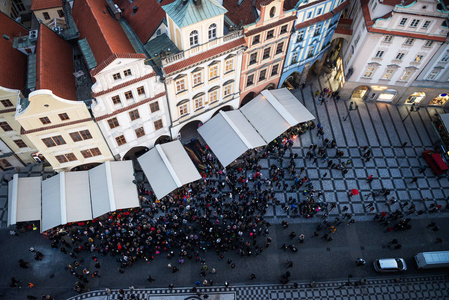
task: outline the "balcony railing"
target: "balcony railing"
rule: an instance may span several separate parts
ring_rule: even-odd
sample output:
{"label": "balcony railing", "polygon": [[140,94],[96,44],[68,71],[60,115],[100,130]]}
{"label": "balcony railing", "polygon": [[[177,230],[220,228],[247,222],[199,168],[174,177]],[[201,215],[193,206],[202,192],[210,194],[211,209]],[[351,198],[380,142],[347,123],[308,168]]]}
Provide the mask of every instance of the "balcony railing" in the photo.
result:
{"label": "balcony railing", "polygon": [[206,43],[188,49],[179,53],[168,56],[162,60],[162,66],[166,66],[181,60],[189,58],[202,52],[204,52],[227,43],[235,40],[243,36],[243,30],[239,30],[237,31],[233,31],[226,35],[216,39],[209,41]]}

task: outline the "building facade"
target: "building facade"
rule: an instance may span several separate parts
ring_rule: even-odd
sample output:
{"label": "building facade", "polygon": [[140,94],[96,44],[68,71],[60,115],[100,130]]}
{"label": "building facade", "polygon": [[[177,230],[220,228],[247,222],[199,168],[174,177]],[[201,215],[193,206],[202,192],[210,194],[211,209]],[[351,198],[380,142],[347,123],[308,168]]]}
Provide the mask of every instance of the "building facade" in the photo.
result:
{"label": "building facade", "polygon": [[66,23],[65,16],[63,6],[63,0],[32,0],[31,10],[32,10],[36,18],[47,26],[53,29],[62,31],[66,27]]}
{"label": "building facade", "polygon": [[245,104],[256,96],[264,89],[274,89],[278,87],[293,25],[296,16],[294,7],[295,1],[272,0],[272,1],[236,1],[225,1],[224,5],[229,12],[226,15],[233,26],[243,28],[246,48],[242,61],[242,72],[239,84],[241,93],[240,107]]}
{"label": "building facade", "polygon": [[393,103],[403,103],[410,95],[408,89],[422,72],[438,51],[441,44],[445,43],[448,31],[447,23],[448,9],[437,0],[422,0],[405,2],[395,1],[360,0],[353,2],[350,13],[354,21],[352,26],[354,33],[350,42],[343,50],[343,56],[346,78],[345,84],[340,93],[343,98],[371,100]]}
{"label": "building facade", "polygon": [[348,1],[342,0],[330,0],[328,1],[319,1],[311,2],[301,1],[296,5],[295,9],[297,9],[293,32],[290,38],[290,41],[279,86],[283,85],[289,88],[293,88],[305,82],[310,68],[317,62],[321,61],[325,53],[329,50],[334,33],[337,27],[340,16],[344,8],[348,6]]}

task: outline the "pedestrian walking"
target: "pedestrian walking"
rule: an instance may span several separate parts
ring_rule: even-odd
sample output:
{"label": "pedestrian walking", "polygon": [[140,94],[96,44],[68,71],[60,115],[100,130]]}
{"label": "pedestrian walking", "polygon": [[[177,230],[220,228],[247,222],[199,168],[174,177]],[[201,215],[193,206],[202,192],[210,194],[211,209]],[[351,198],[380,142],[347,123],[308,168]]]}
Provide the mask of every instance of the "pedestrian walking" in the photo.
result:
{"label": "pedestrian walking", "polygon": [[401,146],[401,148],[405,148],[407,146],[408,142],[404,142]]}
{"label": "pedestrian walking", "polygon": [[359,257],[356,261],[356,265],[358,266],[362,266],[366,264],[366,261],[364,259],[360,258]]}
{"label": "pedestrian walking", "polygon": [[256,279],[256,276],[253,272],[250,276],[250,278],[251,280]]}
{"label": "pedestrian walking", "polygon": [[370,175],[369,175],[366,181],[368,182],[366,183],[371,183],[373,180],[374,179],[372,174]]}
{"label": "pedestrian walking", "polygon": [[411,183],[416,183],[418,179],[419,178],[415,176],[414,178],[413,176]]}

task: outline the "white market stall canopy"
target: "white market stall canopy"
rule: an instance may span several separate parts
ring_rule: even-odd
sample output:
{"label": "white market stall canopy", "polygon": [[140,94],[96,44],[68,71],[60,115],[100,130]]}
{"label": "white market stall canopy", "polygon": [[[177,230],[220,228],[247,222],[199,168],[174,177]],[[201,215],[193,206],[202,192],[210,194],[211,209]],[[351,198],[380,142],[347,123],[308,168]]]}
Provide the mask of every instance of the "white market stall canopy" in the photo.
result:
{"label": "white market stall canopy", "polygon": [[176,140],[171,142],[160,145],[156,145],[146,153],[139,157],[138,161],[144,172],[157,198],[161,199],[172,191],[188,183],[201,179],[201,176],[185,150],[180,141]]}
{"label": "white market stall canopy", "polygon": [[220,161],[223,166],[227,166],[249,149],[256,148],[265,145],[266,143],[245,117],[240,110],[225,112],[221,111],[204,125],[197,129],[198,131]]}
{"label": "white market stall canopy", "polygon": [[138,207],[139,205],[138,195],[136,186],[133,182],[134,178],[134,173],[132,161],[107,161],[107,162],[88,171],[89,173],[89,180],[91,188],[93,219],[106,213],[120,209],[124,209]]}
{"label": "white market stall canopy", "polygon": [[42,180],[41,177],[33,177],[19,178],[18,174],[14,174],[13,179],[8,184],[8,226],[16,224],[17,222],[38,221],[41,219],[41,184]]}
{"label": "white market stall canopy", "polygon": [[445,113],[447,114],[440,114],[440,117],[447,131],[449,132],[449,113]]}
{"label": "white market stall canopy", "polygon": [[285,88],[277,90],[265,90],[258,96],[236,111],[221,112],[211,119],[198,129],[199,133],[209,146],[225,168],[248,149],[260,147],[269,143],[291,127],[301,123],[316,119],[289,90]]}

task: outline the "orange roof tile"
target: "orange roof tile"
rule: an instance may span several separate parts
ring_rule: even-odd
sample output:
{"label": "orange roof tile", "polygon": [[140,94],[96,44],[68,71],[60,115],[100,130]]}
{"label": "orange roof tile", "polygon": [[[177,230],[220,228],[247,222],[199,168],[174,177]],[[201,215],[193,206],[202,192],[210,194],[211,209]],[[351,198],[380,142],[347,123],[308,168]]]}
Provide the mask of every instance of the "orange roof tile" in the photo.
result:
{"label": "orange roof tile", "polygon": [[[27,56],[12,47],[14,36],[28,35],[29,31],[0,11],[0,86],[12,89],[17,89],[22,90],[26,84],[27,60]],[[9,36],[9,41],[2,37],[4,35]]]}
{"label": "orange roof tile", "polygon": [[[168,5],[176,0],[164,0],[161,4],[156,0],[134,0],[132,3],[128,0],[116,0],[115,2],[122,11],[122,13],[125,18],[139,38],[142,43],[145,44],[161,23],[167,14],[165,12],[160,5]],[[134,7],[138,10],[134,13]]]}
{"label": "orange roof tile", "polygon": [[50,89],[55,95],[68,100],[76,100],[75,78],[73,74],[74,70],[73,59],[73,51],[72,46],[46,26],[41,23],[36,48],[36,90],[41,89]]}
{"label": "orange roof tile", "polygon": [[62,7],[63,5],[62,0],[32,0],[31,9],[33,11],[41,10],[46,9],[58,7]]}
{"label": "orange roof tile", "polygon": [[135,54],[135,50],[128,39],[119,22],[114,19],[108,12],[108,6],[105,0],[76,0],[74,5],[72,14],[80,33],[80,38],[86,38],[99,67],[105,61],[113,62],[108,60],[113,54],[124,53]]}
{"label": "orange roof tile", "polygon": [[164,68],[165,73],[168,75],[177,71],[194,66],[196,64],[213,57],[222,54],[222,55],[229,51],[245,44],[245,38],[241,38],[234,41],[225,44],[220,46],[204,52],[192,57],[185,59],[181,61],[168,66]]}

